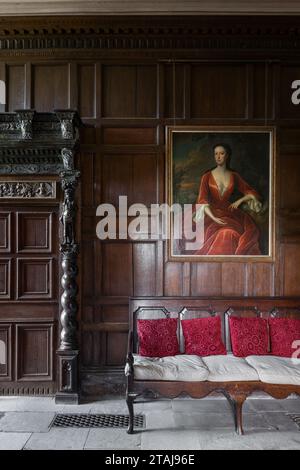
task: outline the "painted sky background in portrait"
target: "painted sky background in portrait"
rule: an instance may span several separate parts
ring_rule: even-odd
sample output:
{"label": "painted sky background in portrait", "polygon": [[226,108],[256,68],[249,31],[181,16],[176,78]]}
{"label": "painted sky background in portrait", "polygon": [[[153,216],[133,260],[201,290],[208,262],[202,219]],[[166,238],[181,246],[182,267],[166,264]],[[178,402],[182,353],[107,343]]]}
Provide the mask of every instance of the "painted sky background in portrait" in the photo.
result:
{"label": "painted sky background in portrait", "polygon": [[[263,211],[259,214],[249,212],[259,227],[261,232],[260,246],[263,255],[269,255],[269,201],[270,179],[270,132],[220,132],[194,131],[184,132],[173,132],[173,203],[188,204],[194,204],[197,198],[202,175],[216,166],[214,158],[213,145],[220,143],[228,144],[232,150],[230,162],[230,169],[237,172],[260,194],[263,204]],[[231,202],[236,200],[241,196],[238,192],[233,194]],[[243,210],[248,210],[246,206],[242,206]]]}

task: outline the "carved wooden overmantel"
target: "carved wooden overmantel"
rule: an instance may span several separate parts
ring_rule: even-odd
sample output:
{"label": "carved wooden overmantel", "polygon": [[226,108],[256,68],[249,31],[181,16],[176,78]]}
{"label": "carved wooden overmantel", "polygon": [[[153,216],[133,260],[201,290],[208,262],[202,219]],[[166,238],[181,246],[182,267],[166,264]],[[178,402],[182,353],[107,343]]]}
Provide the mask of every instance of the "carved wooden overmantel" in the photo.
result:
{"label": "carved wooden overmantel", "polygon": [[78,386],[78,349],[76,317],[78,309],[76,298],[78,289],[76,281],[78,248],[75,235],[76,211],[75,192],[80,174],[75,167],[74,158],[78,142],[78,128],[80,124],[80,120],[75,110],[57,110],[52,113],[38,113],[31,109],[0,114],[0,199],[11,200],[53,199],[57,198],[56,185],[60,181],[63,197],[61,204],[61,212],[60,221],[62,225],[60,244],[62,277],[61,281],[62,291],[60,302],[60,343],[57,351],[58,367],[58,390],[56,396],[56,402],[72,403],[78,402],[79,393]]}

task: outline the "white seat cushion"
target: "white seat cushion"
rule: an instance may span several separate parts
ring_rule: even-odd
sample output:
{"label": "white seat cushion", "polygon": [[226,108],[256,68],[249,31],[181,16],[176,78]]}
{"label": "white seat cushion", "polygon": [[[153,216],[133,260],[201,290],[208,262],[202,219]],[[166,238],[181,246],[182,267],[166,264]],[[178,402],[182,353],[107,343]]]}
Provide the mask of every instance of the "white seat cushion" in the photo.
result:
{"label": "white seat cushion", "polygon": [[208,376],[208,371],[201,358],[195,355],[178,355],[159,358],[145,357],[137,355],[134,355],[134,378],[137,380],[152,380],[175,381],[206,381]]}
{"label": "white seat cushion", "polygon": [[204,363],[207,367],[209,371],[208,381],[217,382],[242,381],[259,381],[258,375],[255,369],[248,364],[247,363],[244,358],[236,357],[230,354],[224,355],[208,356],[202,358]]}
{"label": "white seat cushion", "polygon": [[247,363],[256,369],[257,372],[261,381],[266,383],[277,384],[283,384],[300,385],[300,359],[287,358],[283,357],[275,356],[248,356],[246,359]]}

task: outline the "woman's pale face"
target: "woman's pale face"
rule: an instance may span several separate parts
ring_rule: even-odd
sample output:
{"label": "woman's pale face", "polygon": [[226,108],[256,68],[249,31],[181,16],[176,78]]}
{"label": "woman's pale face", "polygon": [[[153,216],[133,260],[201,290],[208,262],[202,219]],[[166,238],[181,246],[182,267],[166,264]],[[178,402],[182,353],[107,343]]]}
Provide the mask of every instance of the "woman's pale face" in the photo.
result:
{"label": "woman's pale face", "polygon": [[215,160],[218,166],[222,166],[226,164],[227,157],[227,153],[224,147],[222,146],[217,146],[214,150],[214,154]]}

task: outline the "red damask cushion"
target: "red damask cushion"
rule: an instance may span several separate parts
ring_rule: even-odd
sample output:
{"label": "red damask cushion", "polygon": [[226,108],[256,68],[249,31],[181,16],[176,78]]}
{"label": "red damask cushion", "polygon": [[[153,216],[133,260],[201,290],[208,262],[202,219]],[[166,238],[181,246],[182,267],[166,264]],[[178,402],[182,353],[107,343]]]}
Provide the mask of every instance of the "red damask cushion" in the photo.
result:
{"label": "red damask cushion", "polygon": [[185,354],[204,356],[219,355],[226,355],[227,352],[222,340],[221,331],[221,320],[219,316],[214,317],[200,318],[188,320],[182,320],[182,326],[185,343]]}
{"label": "red damask cushion", "polygon": [[154,357],[158,357],[173,356],[179,353],[179,347],[177,335],[177,318],[164,318],[166,319],[146,320],[137,320],[137,329],[139,341],[139,353],[141,356]]}
{"label": "red damask cushion", "polygon": [[[300,341],[300,319],[282,318],[270,318],[269,321],[270,334],[271,346],[271,354],[274,355],[284,357],[291,357],[299,348],[300,344],[298,342],[298,345],[294,343],[296,340]],[[293,342],[295,347],[293,349]]]}
{"label": "red damask cushion", "polygon": [[268,355],[269,345],[268,320],[261,318],[244,318],[231,316],[229,320],[232,349],[234,355],[240,357],[245,357],[251,355]]}

